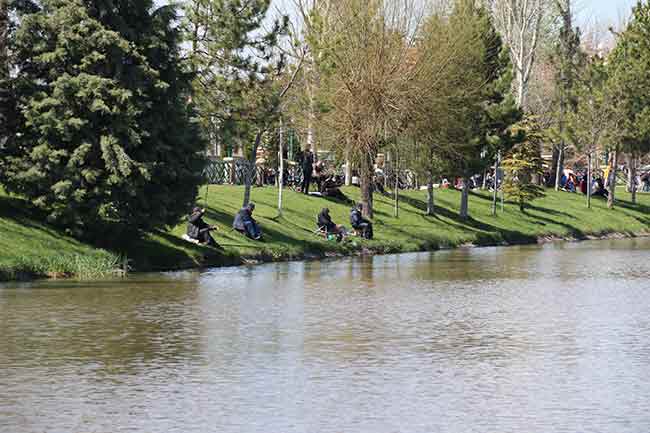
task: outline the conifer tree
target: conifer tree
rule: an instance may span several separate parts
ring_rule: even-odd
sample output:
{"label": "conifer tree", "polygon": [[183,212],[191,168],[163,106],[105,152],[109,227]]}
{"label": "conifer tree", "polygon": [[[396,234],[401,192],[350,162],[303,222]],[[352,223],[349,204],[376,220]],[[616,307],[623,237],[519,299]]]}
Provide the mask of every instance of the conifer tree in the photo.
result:
{"label": "conifer tree", "polygon": [[[611,104],[611,118],[616,122],[608,132],[608,140],[612,158],[610,181],[610,194],[608,198],[608,207],[613,207],[615,199],[615,189],[618,157],[620,151],[626,152],[635,158],[650,151],[650,3],[646,1],[639,1],[634,9],[632,18],[628,26],[619,39],[616,47],[609,58],[609,88]],[[630,173],[634,179],[636,173]],[[631,169],[636,170],[633,163]]]}
{"label": "conifer tree", "polygon": [[576,85],[577,77],[584,66],[585,57],[580,47],[581,34],[579,28],[573,28],[572,0],[554,0],[556,11],[562,22],[558,39],[555,44],[552,59],[556,72],[556,93],[555,97],[557,109],[554,116],[559,142],[553,147],[553,165],[556,191],[560,186],[560,180],[563,169],[566,148],[565,133],[567,117],[577,109]]}
{"label": "conifer tree", "polygon": [[278,118],[278,107],[292,80],[288,83],[282,83],[281,76],[286,60],[278,51],[280,40],[287,30],[287,17],[282,17],[272,22],[270,30],[264,30],[270,6],[270,0],[190,0],[185,6],[184,35],[189,44],[190,58],[196,77],[193,83],[198,110],[203,128],[211,131],[212,135],[230,145],[242,146],[246,160],[244,206],[249,202],[251,185],[254,176],[257,150],[268,128]]}
{"label": "conifer tree", "polygon": [[107,227],[147,230],[175,224],[194,201],[200,181],[203,161],[199,154],[204,146],[191,119],[189,80],[179,56],[179,38],[173,24],[176,19],[174,7],[167,6],[156,9],[150,0],[85,1],[79,0],[41,0],[39,10],[21,15],[15,41],[19,80],[16,84],[17,102],[22,117],[15,142],[7,151],[3,163],[9,189],[28,197],[37,206],[47,211],[50,219],[67,227],[75,234],[99,235]]}
{"label": "conifer tree", "polygon": [[577,79],[575,94],[578,103],[575,110],[570,111],[567,115],[564,133],[567,142],[572,145],[580,152],[586,155],[588,163],[587,170],[587,206],[591,207],[591,177],[592,157],[597,150],[603,147],[607,132],[614,127],[611,110],[612,104],[607,91],[607,70],[602,59],[595,57],[583,69]]}
{"label": "conifer tree", "polygon": [[473,69],[479,71],[481,79],[477,95],[466,102],[467,115],[466,138],[454,146],[459,153],[458,164],[464,179],[464,187],[461,195],[460,218],[469,217],[469,176],[482,170],[493,161],[497,154],[504,154],[521,138],[509,128],[521,119],[521,111],[510,91],[512,80],[512,70],[508,55],[487,11],[483,8],[477,7],[471,1],[459,0],[456,6],[456,19],[473,27],[480,43],[477,57],[466,73]]}
{"label": "conifer tree", "polygon": [[10,66],[9,55],[9,29],[10,25],[9,16],[9,0],[0,0],[0,152],[9,136],[9,127],[12,116],[13,99],[11,95],[9,79]]}
{"label": "conifer tree", "polygon": [[544,138],[540,127],[533,119],[525,119],[517,128],[525,134],[525,140],[514,147],[507,157],[503,162],[505,177],[503,188],[506,195],[515,199],[518,204],[521,211],[524,212],[526,204],[545,195],[543,187],[534,182],[535,177],[543,175],[543,163],[540,155],[540,151]]}

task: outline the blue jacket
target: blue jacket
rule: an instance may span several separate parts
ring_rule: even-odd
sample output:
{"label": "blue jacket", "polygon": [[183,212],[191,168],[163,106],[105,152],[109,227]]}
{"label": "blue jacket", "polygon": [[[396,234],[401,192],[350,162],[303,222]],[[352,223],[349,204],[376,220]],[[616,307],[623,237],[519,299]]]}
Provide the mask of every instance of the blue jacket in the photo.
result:
{"label": "blue jacket", "polygon": [[236,215],[233,223],[233,227],[235,230],[244,231],[245,229],[245,223],[249,222],[250,223],[255,223],[255,222],[250,211],[247,207],[243,207]]}
{"label": "blue jacket", "polygon": [[353,208],[350,213],[350,222],[353,228],[357,228],[360,224],[364,222],[364,220],[361,213],[358,209],[354,208]]}

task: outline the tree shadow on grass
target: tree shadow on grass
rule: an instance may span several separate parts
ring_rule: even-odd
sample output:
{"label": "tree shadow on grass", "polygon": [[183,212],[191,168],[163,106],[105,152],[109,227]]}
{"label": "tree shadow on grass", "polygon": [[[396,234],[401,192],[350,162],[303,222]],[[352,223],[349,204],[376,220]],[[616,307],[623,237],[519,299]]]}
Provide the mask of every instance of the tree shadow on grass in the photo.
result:
{"label": "tree shadow on grass", "polygon": [[[422,212],[421,217],[428,220],[435,219],[442,223],[463,231],[469,230],[475,236],[478,243],[482,245],[496,245],[504,242],[513,243],[530,243],[536,241],[537,237],[513,230],[507,230],[475,219],[470,216],[466,219],[460,218],[459,214],[439,205],[434,204],[434,215],[428,216],[424,214],[427,209],[427,203],[423,200],[418,199],[411,197],[404,197],[403,201]],[[411,237],[415,236],[405,230],[395,229]],[[434,240],[440,238],[432,237]]]}
{"label": "tree shadow on grass", "polygon": [[639,215],[640,212],[646,215],[650,215],[650,206],[638,203],[632,203],[631,201],[627,200],[616,199],[615,208],[616,206],[630,212],[625,212],[625,214],[635,219],[640,223],[650,228],[650,217],[644,216]]}
{"label": "tree shadow on grass", "polygon": [[[207,209],[207,217],[229,228],[224,230],[220,237],[226,237],[235,241],[245,243],[236,245],[222,243],[223,246],[235,246],[260,250],[271,249],[277,251],[281,251],[288,246],[300,251],[317,252],[323,252],[328,249],[321,242],[289,236],[273,227],[273,224],[290,224],[302,230],[306,233],[311,233],[314,231],[291,222],[289,219],[281,218],[266,218],[262,217],[257,219],[263,234],[264,241],[255,241],[236,231],[230,229],[234,216],[211,207]],[[281,245],[275,245],[271,247],[267,246],[267,242]],[[267,224],[265,220],[272,223]],[[251,251],[252,254],[257,251]]]}
{"label": "tree shadow on grass", "polygon": [[47,215],[43,212],[36,208],[26,200],[19,198],[7,196],[0,196],[0,218],[2,218],[15,221],[17,225],[37,231],[47,233],[49,236],[60,239],[70,238],[63,229],[58,228],[46,225]]}

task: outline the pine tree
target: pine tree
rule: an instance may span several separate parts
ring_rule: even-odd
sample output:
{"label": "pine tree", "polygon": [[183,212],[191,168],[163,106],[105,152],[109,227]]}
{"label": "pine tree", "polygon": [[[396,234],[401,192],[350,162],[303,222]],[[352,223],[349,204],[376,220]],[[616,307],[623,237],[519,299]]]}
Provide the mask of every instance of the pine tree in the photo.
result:
{"label": "pine tree", "polygon": [[533,119],[525,119],[516,129],[524,133],[526,137],[524,141],[514,147],[503,162],[505,177],[503,188],[506,195],[513,198],[518,204],[521,211],[524,212],[526,204],[545,195],[543,187],[534,182],[536,176],[541,176],[543,173],[543,162],[540,154],[541,146],[544,141],[544,137],[540,127]]}
{"label": "pine tree", "polygon": [[561,174],[563,170],[564,159],[566,150],[565,133],[567,117],[576,110],[577,103],[575,86],[578,76],[584,65],[585,56],[580,47],[581,34],[579,28],[573,28],[572,0],[555,0],[555,6],[562,23],[559,33],[559,37],[555,45],[552,59],[556,72],[556,102],[557,110],[554,115],[559,142],[553,148],[553,174],[555,178],[555,188],[559,190]]}
{"label": "pine tree", "polygon": [[588,165],[587,182],[587,206],[591,207],[591,166],[593,154],[604,145],[604,141],[608,131],[616,127],[613,123],[614,118],[611,112],[612,101],[608,98],[607,85],[608,76],[605,62],[596,56],[590,60],[577,77],[576,85],[574,90],[577,102],[576,109],[569,112],[566,117],[563,139],[587,156]]}
{"label": "pine tree", "polygon": [[67,227],[74,233],[99,235],[108,228],[149,230],[175,224],[191,205],[197,194],[203,162],[198,153],[205,148],[191,119],[192,111],[188,103],[190,78],[182,69],[179,53],[179,36],[174,27],[176,16],[173,6],[154,8],[153,2],[146,0],[91,1],[73,0],[42,0],[40,10],[22,15],[15,40],[18,74],[16,89],[18,106],[22,115],[15,144],[9,148],[4,163],[9,189],[30,198],[35,205],[47,211],[50,219]]}
{"label": "pine tree", "polygon": [[0,152],[5,142],[9,138],[10,130],[10,125],[12,117],[13,99],[11,94],[10,85],[9,34],[10,29],[9,12],[9,0],[0,0]]}
{"label": "pine tree", "polygon": [[474,6],[472,1],[459,0],[456,7],[457,18],[465,22],[471,22],[480,42],[478,56],[469,68],[479,70],[481,78],[480,90],[466,107],[468,109],[467,134],[464,140],[455,146],[461,156],[459,163],[464,179],[464,186],[461,197],[460,218],[467,218],[469,214],[468,204],[469,196],[469,176],[481,171],[494,160],[497,155],[505,153],[521,139],[511,131],[511,126],[521,119],[521,111],[510,91],[513,77],[509,56],[493,24],[490,16],[484,8]]}
{"label": "pine tree", "polygon": [[[628,26],[619,39],[616,47],[608,59],[609,87],[609,97],[612,102],[610,108],[611,116],[615,123],[608,133],[609,150],[612,156],[612,168],[610,176],[610,194],[608,198],[608,207],[613,207],[615,199],[615,188],[618,157],[621,151],[628,153],[633,161],[638,157],[650,151],[650,3],[639,1],[634,9],[632,18]],[[635,164],[631,164],[632,171],[631,176],[635,177]]]}
{"label": "pine tree", "polygon": [[195,99],[204,131],[211,131],[212,135],[230,144],[234,142],[243,148],[247,161],[245,181],[244,206],[249,202],[252,181],[254,176],[257,150],[268,128],[277,118],[279,105],[286,90],[287,83],[281,83],[281,73],[284,69],[284,56],[278,53],[280,38],[286,34],[288,18],[284,17],[273,22],[270,30],[266,31],[267,17],[271,0],[190,0],[185,6],[184,35],[189,44],[192,67],[197,74],[193,84],[195,91]]}

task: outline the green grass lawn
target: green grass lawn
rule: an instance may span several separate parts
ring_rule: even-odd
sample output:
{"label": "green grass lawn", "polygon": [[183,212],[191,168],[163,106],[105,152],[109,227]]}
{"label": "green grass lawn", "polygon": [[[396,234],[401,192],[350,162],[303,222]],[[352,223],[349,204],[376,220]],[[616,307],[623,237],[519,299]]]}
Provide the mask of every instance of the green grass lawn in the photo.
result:
{"label": "green grass lawn", "polygon": [[36,212],[24,200],[8,197],[0,188],[0,281],[24,278],[51,276],[70,276],[75,275],[91,278],[102,277],[119,267],[120,256],[77,241],[45,223],[43,216]]}
{"label": "green grass lawn", "polygon": [[[21,200],[0,195],[0,223],[4,227],[0,234],[0,278],[12,278],[21,271],[39,275],[57,273],[94,276],[88,269],[99,263],[102,270],[120,263],[119,257],[126,256],[134,270],[166,270],[202,266],[237,264],[247,261],[285,260],[313,256],[348,254],[363,250],[379,253],[407,252],[465,245],[493,245],[534,242],[543,237],[582,239],[616,233],[635,235],[650,233],[650,195],[638,194],[638,205],[631,205],[628,194],[619,191],[619,200],[614,210],[608,210],[603,199],[592,199],[592,208],[587,210],[584,195],[548,190],[546,198],[536,200],[525,213],[521,213],[516,205],[506,202],[505,210],[494,217],[490,215],[491,197],[488,192],[473,193],[470,197],[470,219],[464,222],[457,217],[461,193],[451,190],[435,190],[436,216],[425,216],[426,191],[412,191],[401,194],[399,218],[393,217],[393,198],[375,194],[375,240],[363,241],[357,238],[340,244],[324,239],[314,234],[316,216],[322,207],[328,207],[335,222],[349,226],[350,202],[341,202],[285,191],[282,218],[277,215],[277,189],[271,187],[253,188],[252,199],[257,205],[255,215],[263,229],[265,240],[261,242],[252,241],[230,229],[233,216],[242,204],[243,188],[235,186],[210,186],[207,204],[203,202],[206,190],[201,191],[199,205],[208,208],[206,220],[222,227],[214,236],[224,250],[201,247],[183,241],[180,237],[185,231],[185,225],[181,224],[168,232],[156,232],[142,239],[129,241],[113,252],[99,250],[78,242],[43,223],[27,209],[26,203]],[[351,201],[359,200],[359,189],[347,187],[344,191]]]}

